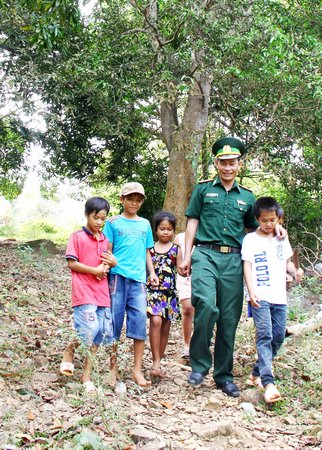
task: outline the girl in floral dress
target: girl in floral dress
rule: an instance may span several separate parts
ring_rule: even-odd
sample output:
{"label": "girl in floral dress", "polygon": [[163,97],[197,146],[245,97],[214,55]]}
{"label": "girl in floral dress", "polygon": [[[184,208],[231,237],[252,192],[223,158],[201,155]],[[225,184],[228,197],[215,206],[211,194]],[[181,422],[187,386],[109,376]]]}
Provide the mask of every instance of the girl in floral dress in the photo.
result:
{"label": "girl in floral dress", "polygon": [[161,361],[164,355],[169,336],[171,321],[176,318],[179,312],[179,304],[175,286],[176,270],[182,259],[180,247],[172,242],[175,233],[176,217],[171,213],[162,211],[155,214],[154,219],[154,228],[157,239],[154,246],[150,251],[155,272],[159,279],[159,286],[153,286],[148,278],[147,285],[147,312],[150,320],[149,335],[153,361],[152,368],[150,372],[151,376],[164,378],[165,373],[161,368]]}

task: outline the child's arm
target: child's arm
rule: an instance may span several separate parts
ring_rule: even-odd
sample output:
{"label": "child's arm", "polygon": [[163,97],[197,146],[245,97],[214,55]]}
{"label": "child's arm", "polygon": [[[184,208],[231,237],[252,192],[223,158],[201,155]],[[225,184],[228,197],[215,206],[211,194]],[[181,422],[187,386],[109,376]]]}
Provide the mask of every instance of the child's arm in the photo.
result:
{"label": "child's arm", "polygon": [[146,249],[146,257],[147,267],[150,277],[151,284],[154,286],[158,286],[159,284],[159,280],[155,273],[154,267],[153,266],[151,254],[149,249]]}
{"label": "child's arm", "polygon": [[109,268],[108,269],[116,266],[117,264],[117,260],[113,254],[112,255],[112,251],[109,246],[109,250],[107,252],[103,252],[101,255],[100,259],[104,265],[105,265]]}
{"label": "child's arm", "polygon": [[177,246],[178,244],[178,249],[176,261],[176,268],[178,272],[179,265],[182,263],[182,252],[181,248],[178,243]]}
{"label": "child's arm", "polygon": [[295,265],[292,261],[290,257],[287,261],[287,272],[294,278],[296,282],[301,282],[304,273],[302,269],[300,268],[297,269]]}
{"label": "child's arm", "polygon": [[113,247],[113,243],[109,242],[108,247],[108,251],[103,253],[102,254],[100,258],[104,265],[108,266],[108,269],[116,266],[117,264],[117,260],[113,254],[112,253]]}
{"label": "child's arm", "polygon": [[68,267],[75,272],[92,274],[101,280],[107,276],[108,268],[103,264],[101,264],[96,267],[89,266],[72,259],[68,259],[67,261],[68,263]]}
{"label": "child's arm", "polygon": [[188,218],[188,221],[185,233],[185,249],[184,254],[185,256],[180,265],[179,270],[179,274],[184,277],[190,276],[191,272],[191,255],[194,243],[195,235],[199,224],[199,220],[194,218]]}
{"label": "child's arm", "polygon": [[246,283],[250,299],[250,302],[252,306],[256,308],[260,307],[260,304],[258,299],[253,289],[252,282],[252,265],[250,261],[243,260],[245,261],[243,262],[244,268],[244,276]]}

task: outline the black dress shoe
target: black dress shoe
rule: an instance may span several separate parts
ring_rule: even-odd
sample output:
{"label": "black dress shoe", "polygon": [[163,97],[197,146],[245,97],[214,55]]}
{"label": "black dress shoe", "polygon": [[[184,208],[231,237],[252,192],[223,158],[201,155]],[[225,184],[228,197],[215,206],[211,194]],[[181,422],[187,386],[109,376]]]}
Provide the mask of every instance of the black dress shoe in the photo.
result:
{"label": "black dress shoe", "polygon": [[203,383],[204,377],[201,373],[193,371],[189,374],[188,379],[188,383],[191,385],[196,386],[198,386]]}
{"label": "black dress shoe", "polygon": [[240,394],[239,389],[236,384],[231,381],[227,381],[223,383],[216,383],[217,387],[221,389],[223,393],[224,393],[229,396],[234,397],[238,397]]}

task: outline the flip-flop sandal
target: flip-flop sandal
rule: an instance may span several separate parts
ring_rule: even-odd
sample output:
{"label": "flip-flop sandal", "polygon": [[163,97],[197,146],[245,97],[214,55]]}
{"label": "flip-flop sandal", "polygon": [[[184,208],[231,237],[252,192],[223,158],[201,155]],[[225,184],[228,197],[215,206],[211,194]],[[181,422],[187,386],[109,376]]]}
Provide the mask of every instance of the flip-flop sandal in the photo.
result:
{"label": "flip-flop sandal", "polygon": [[252,374],[251,373],[246,383],[247,385],[256,387],[262,389],[263,389],[263,387],[260,376],[255,376]]}
{"label": "flip-flop sandal", "polygon": [[62,375],[69,376],[73,376],[74,368],[74,364],[70,362],[66,362],[62,361],[60,365],[60,372]]}
{"label": "flip-flop sandal", "polygon": [[265,388],[264,396],[265,402],[269,404],[274,403],[281,400],[282,398],[280,393],[276,387],[275,385],[271,384]]}
{"label": "flip-flop sandal", "polygon": [[87,381],[83,383],[84,391],[84,392],[88,394],[92,394],[96,393],[97,390],[95,386],[92,381]]}

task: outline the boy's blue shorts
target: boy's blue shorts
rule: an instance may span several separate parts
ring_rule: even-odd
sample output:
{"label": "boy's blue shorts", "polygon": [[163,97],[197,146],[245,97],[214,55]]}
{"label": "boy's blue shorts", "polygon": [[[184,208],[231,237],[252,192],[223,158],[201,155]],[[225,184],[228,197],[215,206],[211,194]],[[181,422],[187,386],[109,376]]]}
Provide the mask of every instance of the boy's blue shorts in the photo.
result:
{"label": "boy's blue shorts", "polygon": [[113,320],[114,336],[115,340],[119,341],[124,321],[125,313],[126,311],[126,337],[138,340],[146,340],[146,323],[147,317],[146,288],[146,284],[126,278],[120,275],[109,274],[109,287],[112,307],[111,308]]}
{"label": "boy's blue shorts", "polygon": [[113,326],[112,321],[111,308],[107,307],[101,307],[91,304],[86,304],[73,307],[74,313],[74,327],[80,339],[85,345],[90,346],[94,344],[98,346],[101,344],[105,345],[107,344],[111,344],[113,340]]}

